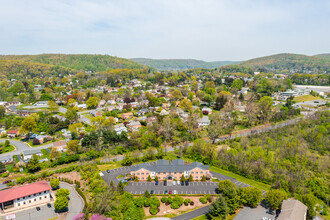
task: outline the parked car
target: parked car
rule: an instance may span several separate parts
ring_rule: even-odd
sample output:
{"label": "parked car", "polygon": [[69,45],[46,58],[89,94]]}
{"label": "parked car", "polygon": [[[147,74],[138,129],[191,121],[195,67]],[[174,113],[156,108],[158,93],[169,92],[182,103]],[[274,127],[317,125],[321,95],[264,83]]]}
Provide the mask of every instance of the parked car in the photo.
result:
{"label": "parked car", "polygon": [[48,203],[47,206],[49,208],[51,208],[52,207],[50,203]]}
{"label": "parked car", "polygon": [[7,180],[2,183],[5,184],[12,182],[11,180]]}
{"label": "parked car", "polygon": [[180,185],[180,181],[178,179],[177,184],[178,185]]}
{"label": "parked car", "polygon": [[173,181],[173,185],[176,185],[176,181]]}
{"label": "parked car", "polygon": [[183,180],[181,183],[181,186],[185,186],[183,185],[185,184]]}
{"label": "parked car", "polygon": [[173,194],[177,194],[177,190],[175,190],[174,189]]}
{"label": "parked car", "polygon": [[165,190],[164,194],[168,194],[168,190]]}
{"label": "parked car", "polygon": [[189,180],[185,181],[185,185],[188,186],[189,185],[189,181],[187,181]]}
{"label": "parked car", "polygon": [[151,189],[150,194],[154,194],[154,190],[152,190]]}
{"label": "parked car", "polygon": [[159,181],[155,181],[155,185],[159,185]]}
{"label": "parked car", "polygon": [[172,190],[169,190],[169,194],[172,194]]}
{"label": "parked car", "polygon": [[39,211],[40,211],[40,207],[36,207],[36,210]]}
{"label": "parked car", "polygon": [[167,186],[167,181],[164,181],[164,186]]}
{"label": "parked car", "polygon": [[108,168],[107,173],[110,173],[110,170]]}

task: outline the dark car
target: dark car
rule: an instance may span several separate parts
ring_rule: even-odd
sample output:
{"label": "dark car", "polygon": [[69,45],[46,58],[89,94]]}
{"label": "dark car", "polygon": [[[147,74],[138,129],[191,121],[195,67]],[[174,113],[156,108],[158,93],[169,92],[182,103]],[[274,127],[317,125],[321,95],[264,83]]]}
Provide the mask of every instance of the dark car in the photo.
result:
{"label": "dark car", "polygon": [[185,181],[185,185],[188,186],[189,185],[189,181]]}
{"label": "dark car", "polygon": [[40,211],[40,207],[36,207],[36,210],[39,211]]}
{"label": "dark car", "polygon": [[50,203],[48,203],[47,206],[49,208],[51,208],[52,207]]}
{"label": "dark car", "polygon": [[172,194],[172,190],[169,190],[169,194]]}
{"label": "dark car", "polygon": [[155,185],[158,185],[159,183],[159,181],[155,181]]}
{"label": "dark car", "polygon": [[167,181],[164,181],[164,186],[167,186]]}
{"label": "dark car", "polygon": [[107,173],[110,173],[110,170],[108,168]]}
{"label": "dark car", "polygon": [[154,190],[152,190],[151,189],[150,194],[154,194]]}
{"label": "dark car", "polygon": [[265,213],[272,215],[276,215],[275,214],[274,210],[270,209]]}
{"label": "dark car", "polygon": [[184,186],[184,181],[181,181],[181,186]]}
{"label": "dark car", "polygon": [[168,190],[165,190],[164,194],[168,194]]}

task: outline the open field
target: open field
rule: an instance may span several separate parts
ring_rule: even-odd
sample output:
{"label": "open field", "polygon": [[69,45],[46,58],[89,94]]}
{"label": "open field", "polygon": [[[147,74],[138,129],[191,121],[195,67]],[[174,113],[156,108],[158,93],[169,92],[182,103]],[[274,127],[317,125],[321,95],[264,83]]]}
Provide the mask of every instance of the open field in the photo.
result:
{"label": "open field", "polygon": [[319,100],[320,98],[321,97],[317,97],[310,95],[306,95],[302,96],[299,96],[294,98],[293,100],[297,102],[311,101],[315,100]]}

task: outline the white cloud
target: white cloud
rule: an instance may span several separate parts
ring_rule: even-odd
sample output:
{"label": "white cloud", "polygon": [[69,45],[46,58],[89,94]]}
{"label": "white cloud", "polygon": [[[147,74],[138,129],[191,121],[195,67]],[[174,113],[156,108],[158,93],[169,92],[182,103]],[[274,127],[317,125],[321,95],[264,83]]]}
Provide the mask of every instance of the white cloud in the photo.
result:
{"label": "white cloud", "polygon": [[94,0],[70,0],[26,1],[13,0],[9,1],[0,1],[0,26],[2,30],[0,36],[0,53],[4,54],[53,52],[72,53],[101,53],[127,57],[182,58],[194,58],[208,60],[225,60],[229,59],[238,60],[280,52],[295,52],[311,54],[330,51],[330,42],[323,36],[329,36],[330,10],[327,1],[314,1],[282,0],[278,1],[268,0],[141,0]]}

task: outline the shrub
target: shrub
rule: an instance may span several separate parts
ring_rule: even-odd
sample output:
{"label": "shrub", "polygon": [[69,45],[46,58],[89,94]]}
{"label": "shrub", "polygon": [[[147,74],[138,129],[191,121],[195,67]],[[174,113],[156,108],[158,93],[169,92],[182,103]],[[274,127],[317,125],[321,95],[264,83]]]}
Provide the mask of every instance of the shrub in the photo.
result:
{"label": "shrub", "polygon": [[144,201],[144,207],[150,207],[151,202],[149,198],[145,198]]}
{"label": "shrub", "polygon": [[149,211],[151,215],[156,215],[158,212],[158,208],[156,207],[151,207]]}
{"label": "shrub", "polygon": [[58,188],[60,183],[58,179],[52,179],[50,182],[50,187],[51,185],[52,189],[57,189]]}
{"label": "shrub", "polygon": [[190,204],[192,207],[194,205],[194,201],[191,201]]}
{"label": "shrub", "polygon": [[203,204],[206,204],[207,203],[207,199],[204,195],[204,197],[202,197],[198,200]]}
{"label": "shrub", "polygon": [[160,202],[158,198],[154,196],[150,198],[150,206],[154,206],[158,208],[160,206]]}
{"label": "shrub", "polygon": [[164,203],[168,202],[168,198],[166,197],[162,197],[161,200],[162,203]]}
{"label": "shrub", "polygon": [[207,196],[207,201],[211,203],[212,201],[212,197],[211,196]]}
{"label": "shrub", "polygon": [[56,196],[57,197],[62,197],[69,198],[67,197],[71,194],[70,193],[69,189],[66,189],[62,188],[58,190],[57,189]]}
{"label": "shrub", "polygon": [[190,199],[185,199],[184,202],[184,203],[187,207],[191,201]]}
{"label": "shrub", "polygon": [[183,198],[179,196],[175,196],[172,201],[171,206],[172,209],[176,209],[180,208],[183,203]]}

